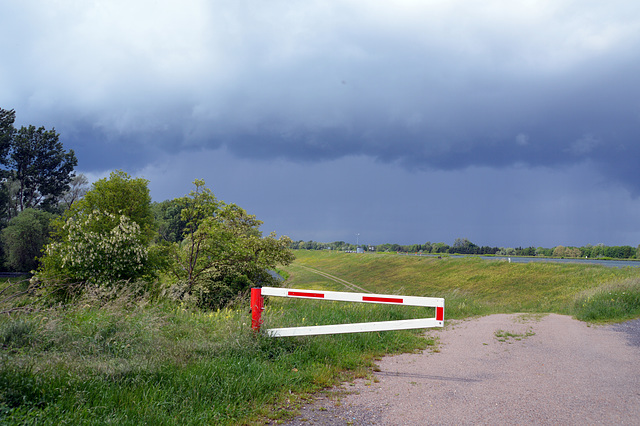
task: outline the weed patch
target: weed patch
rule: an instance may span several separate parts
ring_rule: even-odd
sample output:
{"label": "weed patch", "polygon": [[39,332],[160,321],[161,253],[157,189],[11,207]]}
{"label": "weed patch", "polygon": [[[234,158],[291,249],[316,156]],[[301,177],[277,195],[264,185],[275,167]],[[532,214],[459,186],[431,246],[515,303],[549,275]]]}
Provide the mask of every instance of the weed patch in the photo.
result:
{"label": "weed patch", "polygon": [[528,337],[535,335],[535,333],[530,329],[523,333],[519,333],[502,330],[500,329],[494,333],[496,339],[500,342],[506,342],[510,343],[511,338],[515,341],[520,341]]}

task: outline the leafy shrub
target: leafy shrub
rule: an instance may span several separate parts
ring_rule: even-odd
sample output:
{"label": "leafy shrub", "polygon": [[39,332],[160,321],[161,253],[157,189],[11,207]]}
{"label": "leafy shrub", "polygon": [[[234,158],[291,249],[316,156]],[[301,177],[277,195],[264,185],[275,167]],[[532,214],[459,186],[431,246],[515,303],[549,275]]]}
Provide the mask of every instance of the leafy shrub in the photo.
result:
{"label": "leafy shrub", "polygon": [[198,298],[198,306],[205,309],[217,309],[223,307],[243,292],[251,288],[252,283],[246,275],[235,274],[224,276],[220,281],[214,277],[204,280],[197,286],[196,291],[199,293]]}
{"label": "leafy shrub", "polygon": [[53,215],[50,213],[30,208],[23,211],[17,216],[11,219],[6,228],[2,229],[1,237],[7,265],[12,269],[16,271],[30,271],[36,269],[38,265],[36,258],[40,255],[42,249],[48,241],[49,235],[49,223]]}
{"label": "leafy shrub", "polygon": [[147,248],[143,243],[139,225],[123,215],[118,215],[96,210],[85,217],[69,217],[62,228],[66,236],[63,240],[50,243],[46,248],[39,277],[46,279],[63,277],[64,280],[72,282],[89,282],[97,284],[107,284],[112,282],[140,278],[145,272],[145,263],[147,259]]}
{"label": "leafy shrub", "polygon": [[181,240],[167,245],[171,260],[168,269],[176,281],[167,292],[172,298],[192,302],[198,307],[212,309],[223,307],[239,295],[255,285],[274,284],[273,280],[266,271],[274,269],[278,265],[287,265],[294,259],[289,247],[291,240],[284,236],[277,238],[274,232],[263,238],[259,228],[262,222],[235,204],[228,204],[216,199],[212,191],[204,186],[204,180],[194,180],[195,188],[189,195],[175,201],[173,206],[180,206],[180,222],[184,227]]}
{"label": "leafy shrub", "polygon": [[248,277],[247,275],[238,273],[227,274],[207,273],[199,279],[195,285],[190,286],[184,281],[179,281],[168,288],[163,294],[174,300],[178,300],[191,306],[206,310],[213,310],[220,309],[239,302],[245,302],[250,288],[260,283],[260,285],[278,285],[277,281],[267,273],[256,276]]}

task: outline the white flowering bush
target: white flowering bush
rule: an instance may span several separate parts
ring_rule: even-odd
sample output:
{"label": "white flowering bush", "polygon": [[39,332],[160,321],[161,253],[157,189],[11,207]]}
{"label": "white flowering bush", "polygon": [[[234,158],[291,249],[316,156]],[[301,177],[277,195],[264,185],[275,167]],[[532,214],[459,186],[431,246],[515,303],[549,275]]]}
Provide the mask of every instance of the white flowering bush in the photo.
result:
{"label": "white flowering bush", "polygon": [[69,217],[62,227],[62,240],[50,243],[46,248],[39,273],[44,279],[55,277],[68,282],[90,282],[96,284],[107,284],[121,280],[134,279],[144,275],[148,254],[147,248],[143,243],[144,239],[139,225],[124,215],[118,215],[94,209],[90,214]]}

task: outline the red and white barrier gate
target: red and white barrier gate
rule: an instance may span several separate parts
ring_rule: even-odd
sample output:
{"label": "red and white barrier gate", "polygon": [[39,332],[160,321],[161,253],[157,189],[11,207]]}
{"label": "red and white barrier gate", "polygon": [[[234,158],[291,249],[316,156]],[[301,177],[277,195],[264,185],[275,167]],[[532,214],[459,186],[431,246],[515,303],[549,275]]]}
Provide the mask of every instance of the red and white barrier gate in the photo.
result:
{"label": "red and white barrier gate", "polygon": [[435,307],[435,317],[405,320],[359,323],[268,329],[267,333],[273,337],[297,336],[382,331],[438,327],[443,327],[444,317],[444,299],[440,298],[388,295],[327,291],[302,290],[282,288],[264,287],[251,289],[251,297],[252,327],[257,332],[260,328],[262,323],[261,316],[263,309],[263,296],[272,296],[339,301],[431,307]]}

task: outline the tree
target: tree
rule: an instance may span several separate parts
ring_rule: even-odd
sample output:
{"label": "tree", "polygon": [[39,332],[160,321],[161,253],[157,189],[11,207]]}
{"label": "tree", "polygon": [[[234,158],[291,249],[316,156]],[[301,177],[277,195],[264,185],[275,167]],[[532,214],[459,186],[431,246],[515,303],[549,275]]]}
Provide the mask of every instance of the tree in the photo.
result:
{"label": "tree", "polygon": [[196,188],[187,196],[178,200],[177,204],[186,206],[181,210],[181,218],[185,225],[183,232],[183,240],[172,244],[173,261],[172,272],[177,281],[177,297],[189,296],[194,298],[199,306],[211,308],[219,307],[240,292],[246,290],[252,285],[258,285],[271,280],[267,270],[273,269],[279,264],[289,264],[294,258],[290,250],[291,240],[287,237],[276,238],[275,233],[263,238],[259,229],[261,222],[238,206],[217,200],[201,179],[194,181]]}
{"label": "tree", "polygon": [[454,242],[454,244],[450,251],[451,253],[470,254],[477,254],[479,247],[465,238],[462,239],[458,238]]}
{"label": "tree", "polygon": [[47,130],[43,127],[37,128],[31,125],[19,130],[13,134],[6,163],[9,169],[8,177],[16,183],[16,189],[12,202],[12,211],[16,213],[28,208],[40,207],[45,210],[55,207],[60,196],[69,189],[69,183],[74,176],[73,171],[78,162],[72,149],[66,153],[55,129]]}
{"label": "tree", "polygon": [[564,256],[568,258],[577,258],[581,257],[581,252],[579,248],[573,247],[566,247],[565,250]]}
{"label": "tree", "polygon": [[2,230],[1,237],[7,266],[16,271],[22,271],[27,272],[36,269],[38,265],[37,257],[41,256],[41,251],[48,241],[50,230],[50,222],[53,215],[47,212],[37,210],[29,208],[23,211],[17,216],[11,219],[6,228]]}
{"label": "tree", "polygon": [[69,184],[69,189],[62,195],[61,200],[62,204],[64,205],[65,209],[70,209],[74,202],[79,200],[85,196],[88,190],[89,186],[89,182],[84,174],[78,174],[72,178]]}
{"label": "tree", "polygon": [[[133,178],[124,171],[118,170],[110,173],[109,178],[104,178],[93,183],[91,190],[87,191],[83,198],[73,203],[66,216],[88,215],[96,211],[109,213],[116,217],[124,215],[140,226],[144,244],[148,243],[155,237],[155,224],[153,212],[151,208],[151,198],[148,186],[148,180],[141,178]],[[115,223],[106,225],[110,229]]]}
{"label": "tree", "polygon": [[209,234],[213,231],[210,226],[206,226],[208,222],[214,221],[221,205],[215,197],[211,190],[205,187],[205,181],[197,179],[193,182],[196,188],[190,192],[188,196],[176,200],[177,205],[186,206],[180,210],[180,217],[184,226],[180,242],[173,245],[174,258],[177,267],[173,271],[176,278],[185,282],[186,286],[185,292],[190,294],[196,282],[205,271],[213,266],[211,255],[212,248],[210,247],[207,256],[202,256],[205,249],[205,244],[210,243],[217,236]]}
{"label": "tree", "polygon": [[15,129],[13,125],[15,121],[15,110],[5,110],[0,107],[0,163],[6,164],[6,157],[9,150]]}
{"label": "tree", "polygon": [[154,214],[157,230],[157,235],[156,237],[158,242],[169,242],[171,243],[183,241],[183,231],[187,224],[182,220],[181,215],[182,209],[188,207],[178,199],[174,199],[152,203],[152,210]]}
{"label": "tree", "polygon": [[553,253],[552,256],[555,257],[561,257],[559,258],[565,257],[566,249],[564,246],[560,245],[558,245],[553,249]]}
{"label": "tree", "polygon": [[54,223],[54,240],[46,248],[38,275],[43,280],[53,279],[68,282],[89,282],[99,284],[106,284],[115,280],[128,280],[140,278],[150,272],[148,247],[153,235],[153,217],[150,205],[150,197],[146,179],[134,179],[124,172],[115,170],[109,177],[96,181],[82,199],[73,203],[71,207],[60,220]]}
{"label": "tree", "polygon": [[524,256],[535,256],[536,254],[536,248],[531,246],[520,250],[519,255]]}
{"label": "tree", "polygon": [[[15,110],[5,110],[0,107],[0,165],[6,168],[7,160],[7,156],[15,130],[13,126],[15,119]],[[0,220],[4,223],[9,219],[11,211],[9,207],[9,189],[4,185],[0,185]],[[8,172],[5,170],[0,170],[0,179],[5,180],[8,176]]]}
{"label": "tree", "polygon": [[448,245],[442,242],[438,242],[440,243],[436,243],[432,244],[432,253],[445,253],[448,251],[449,247]]}
{"label": "tree", "polygon": [[42,210],[51,211],[58,208],[60,199],[63,193],[69,189],[69,183],[74,175],[73,170],[78,162],[72,149],[66,153],[59,139],[59,134],[53,129],[47,131],[44,127],[26,126],[16,130],[14,126],[15,118],[15,110],[0,109],[0,177],[2,183],[0,187],[0,220],[5,222],[27,208],[37,208]]}

